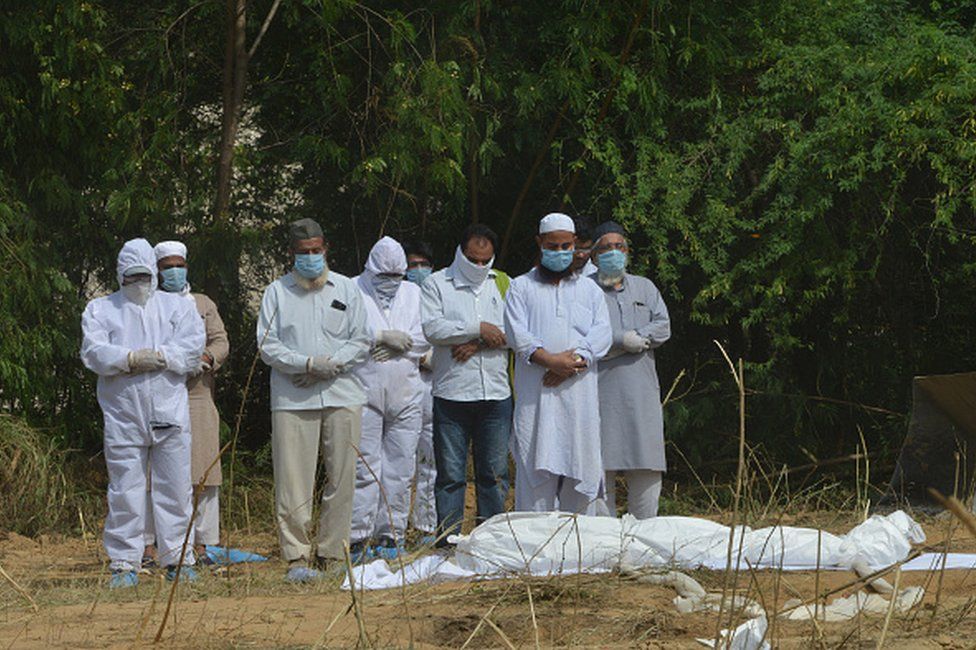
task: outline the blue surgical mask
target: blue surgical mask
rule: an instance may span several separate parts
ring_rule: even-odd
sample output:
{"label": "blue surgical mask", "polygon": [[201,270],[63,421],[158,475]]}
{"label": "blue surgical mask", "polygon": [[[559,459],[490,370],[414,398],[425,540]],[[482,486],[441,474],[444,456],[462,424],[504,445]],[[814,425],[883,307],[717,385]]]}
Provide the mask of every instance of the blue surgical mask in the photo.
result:
{"label": "blue surgical mask", "polygon": [[544,267],[554,272],[562,272],[572,264],[575,250],[556,250],[542,249],[542,253],[541,262]]}
{"label": "blue surgical mask", "polygon": [[618,274],[625,270],[627,263],[627,254],[620,250],[612,249],[598,255],[597,259],[600,272],[606,274]]}
{"label": "blue surgical mask", "polygon": [[187,271],[186,267],[170,267],[159,272],[162,279],[161,286],[164,291],[171,292],[178,292],[182,291],[186,284],[187,280]]}
{"label": "blue surgical mask", "polygon": [[416,267],[414,268],[409,268],[406,273],[407,280],[421,286],[427,278],[432,274],[432,267]]}
{"label": "blue surgical mask", "polygon": [[299,275],[307,279],[315,279],[322,275],[325,268],[325,261],[324,254],[320,253],[310,253],[308,254],[296,254],[294,268]]}

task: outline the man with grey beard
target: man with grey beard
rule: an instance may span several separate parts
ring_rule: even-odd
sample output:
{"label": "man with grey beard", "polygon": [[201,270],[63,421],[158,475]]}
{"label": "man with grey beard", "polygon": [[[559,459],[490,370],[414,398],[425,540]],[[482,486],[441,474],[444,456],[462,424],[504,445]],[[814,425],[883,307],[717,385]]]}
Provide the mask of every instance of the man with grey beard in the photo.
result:
{"label": "man with grey beard", "polygon": [[609,352],[598,364],[602,460],[606,476],[606,500],[596,508],[599,513],[616,516],[614,480],[617,472],[622,472],[627,480],[628,510],[637,519],[656,517],[663,473],[666,469],[660,389],[655,364],[654,350],[670,338],[670,324],[667,308],[657,287],[648,279],[626,272],[629,249],[623,228],[615,222],[609,221],[598,226],[594,233],[594,258],[598,271],[590,276],[603,290],[609,312],[613,335],[613,343]]}

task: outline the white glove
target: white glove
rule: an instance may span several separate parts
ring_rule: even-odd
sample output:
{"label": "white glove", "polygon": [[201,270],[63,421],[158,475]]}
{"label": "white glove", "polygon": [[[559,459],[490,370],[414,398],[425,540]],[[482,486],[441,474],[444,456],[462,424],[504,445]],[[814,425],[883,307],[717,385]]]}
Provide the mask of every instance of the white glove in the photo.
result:
{"label": "white glove", "polygon": [[342,370],[342,365],[327,356],[317,356],[309,358],[306,367],[308,373],[320,379],[329,380],[337,376]]}
{"label": "white glove", "polygon": [[380,330],[376,336],[376,341],[377,345],[385,345],[395,352],[402,353],[409,351],[412,347],[413,343],[412,337],[408,333],[398,330]]}
{"label": "white glove", "polygon": [[624,333],[622,342],[622,346],[625,351],[632,354],[635,354],[643,352],[648,349],[649,345],[648,340],[640,336],[635,330],[631,330]]}
{"label": "white glove", "polygon": [[372,359],[378,362],[384,362],[393,358],[396,354],[390,348],[385,345],[377,345],[372,348],[371,353]]}
{"label": "white glove", "polygon": [[127,359],[130,373],[136,374],[165,369],[166,365],[165,359],[161,353],[151,349],[141,349],[130,351],[127,356]]}

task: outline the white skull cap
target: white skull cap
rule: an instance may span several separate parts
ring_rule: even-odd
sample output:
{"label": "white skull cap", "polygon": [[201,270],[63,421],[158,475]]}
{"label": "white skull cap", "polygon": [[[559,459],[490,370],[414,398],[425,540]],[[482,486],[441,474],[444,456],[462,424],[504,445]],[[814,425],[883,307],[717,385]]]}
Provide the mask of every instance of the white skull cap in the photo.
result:
{"label": "white skull cap", "polygon": [[575,234],[575,226],[572,218],[565,214],[561,213],[551,213],[540,219],[538,234],[544,234],[556,231],[567,231]]}
{"label": "white skull cap", "polygon": [[187,247],[180,241],[171,240],[158,243],[154,248],[155,256],[157,261],[170,256],[178,256],[187,259]]}

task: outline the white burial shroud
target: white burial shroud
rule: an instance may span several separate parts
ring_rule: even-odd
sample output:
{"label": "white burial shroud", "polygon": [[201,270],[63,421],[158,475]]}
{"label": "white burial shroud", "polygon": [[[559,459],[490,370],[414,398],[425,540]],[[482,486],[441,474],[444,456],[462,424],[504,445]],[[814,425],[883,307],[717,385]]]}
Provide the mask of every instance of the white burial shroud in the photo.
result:
{"label": "white burial shroud", "polygon": [[[500,577],[512,574],[546,576],[583,572],[599,573],[613,570],[726,568],[730,528],[712,521],[690,517],[660,517],[639,521],[628,515],[620,518],[582,516],[554,513],[502,513],[481,524],[467,536],[459,536],[454,556],[426,555],[406,565],[401,572],[398,564],[379,560],[352,570],[357,589],[382,589],[417,583]],[[731,569],[772,568],[783,570],[851,570],[856,564],[878,570],[906,559],[913,545],[925,541],[923,529],[902,510],[886,515],[874,515],[841,536],[815,529],[780,526],[757,529],[741,526],[734,533]],[[927,569],[934,565],[930,558],[920,568]],[[963,558],[971,566],[975,558]],[[348,578],[342,588],[349,589]]]}

